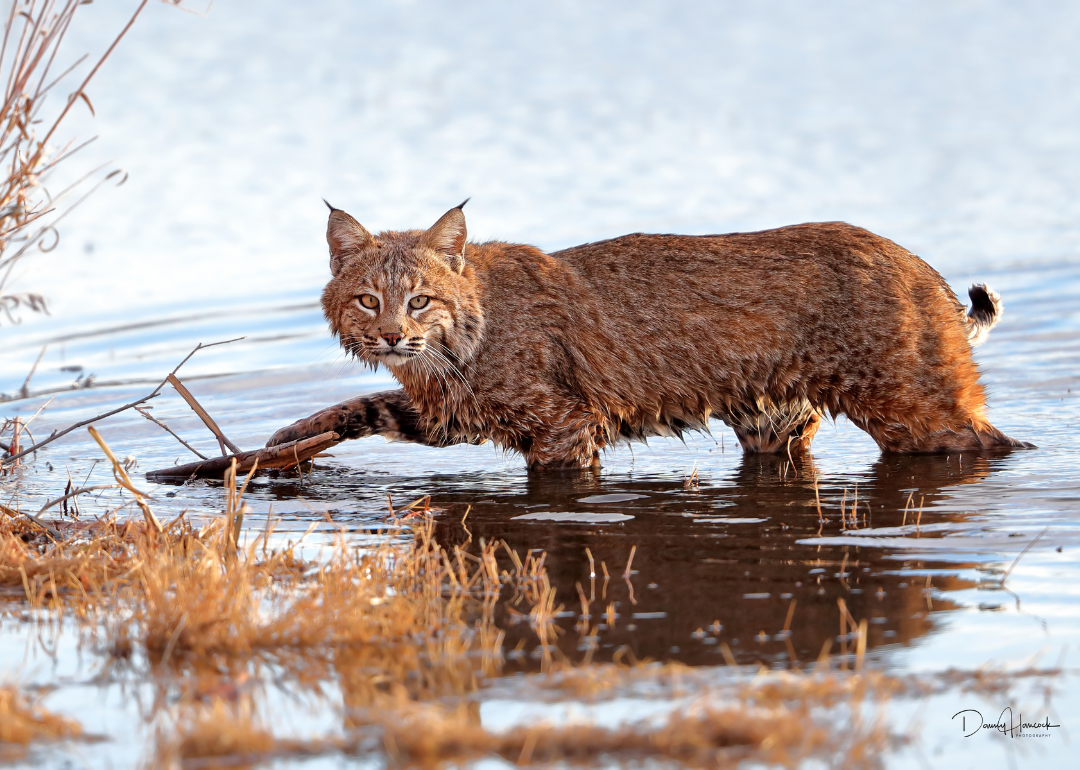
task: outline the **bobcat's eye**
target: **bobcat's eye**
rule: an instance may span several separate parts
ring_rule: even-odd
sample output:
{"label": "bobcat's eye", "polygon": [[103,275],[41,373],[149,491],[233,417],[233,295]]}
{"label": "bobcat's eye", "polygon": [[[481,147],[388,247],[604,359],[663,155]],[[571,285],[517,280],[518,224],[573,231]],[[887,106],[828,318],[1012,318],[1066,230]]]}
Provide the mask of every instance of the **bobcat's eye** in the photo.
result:
{"label": "bobcat's eye", "polygon": [[408,303],[410,308],[416,310],[422,309],[429,304],[430,300],[429,296],[419,295],[411,298]]}
{"label": "bobcat's eye", "polygon": [[379,302],[378,298],[371,294],[363,294],[358,297],[358,300],[361,306],[368,309],[375,309],[379,306]]}

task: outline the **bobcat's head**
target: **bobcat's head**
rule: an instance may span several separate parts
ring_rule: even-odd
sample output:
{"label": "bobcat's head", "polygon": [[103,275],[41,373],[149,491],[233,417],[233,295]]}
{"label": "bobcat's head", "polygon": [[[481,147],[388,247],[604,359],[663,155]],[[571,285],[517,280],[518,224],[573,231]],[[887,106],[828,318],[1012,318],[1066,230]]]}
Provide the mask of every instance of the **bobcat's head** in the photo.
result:
{"label": "bobcat's head", "polygon": [[346,350],[371,365],[382,363],[395,370],[399,367],[415,367],[418,373],[444,371],[472,357],[480,346],[484,322],[471,269],[465,263],[466,224],[462,209],[464,203],[444,214],[428,231],[381,232],[375,237],[348,214],[331,206],[327,232],[332,276],[322,295],[323,310],[332,330]]}

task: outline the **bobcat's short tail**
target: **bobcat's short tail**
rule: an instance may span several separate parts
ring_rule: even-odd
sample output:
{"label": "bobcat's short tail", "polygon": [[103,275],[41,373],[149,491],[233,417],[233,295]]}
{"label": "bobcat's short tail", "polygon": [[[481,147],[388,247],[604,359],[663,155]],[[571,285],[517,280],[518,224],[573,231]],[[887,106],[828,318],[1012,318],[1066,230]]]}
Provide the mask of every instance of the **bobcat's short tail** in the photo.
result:
{"label": "bobcat's short tail", "polygon": [[975,284],[968,291],[971,301],[971,305],[965,318],[967,325],[967,333],[968,339],[972,346],[980,344],[985,340],[991,330],[1001,318],[1003,307],[1000,296],[985,284]]}

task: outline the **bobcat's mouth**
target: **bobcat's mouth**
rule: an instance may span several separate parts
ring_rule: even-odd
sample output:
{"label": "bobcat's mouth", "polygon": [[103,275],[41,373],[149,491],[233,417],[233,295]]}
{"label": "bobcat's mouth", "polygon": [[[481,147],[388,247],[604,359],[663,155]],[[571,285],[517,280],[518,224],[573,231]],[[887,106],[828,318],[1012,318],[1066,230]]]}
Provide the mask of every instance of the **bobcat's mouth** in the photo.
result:
{"label": "bobcat's mouth", "polygon": [[357,343],[350,340],[349,344],[343,343],[353,354],[372,363],[378,363],[390,366],[401,365],[420,358],[424,355],[426,347],[423,340],[414,338],[400,341],[400,343],[392,346],[381,340],[371,335],[366,335]]}
{"label": "bobcat's mouth", "polygon": [[381,348],[377,348],[368,352],[377,358],[383,363],[390,365],[398,365],[410,359],[417,357],[418,352],[404,348],[393,348],[389,349]]}

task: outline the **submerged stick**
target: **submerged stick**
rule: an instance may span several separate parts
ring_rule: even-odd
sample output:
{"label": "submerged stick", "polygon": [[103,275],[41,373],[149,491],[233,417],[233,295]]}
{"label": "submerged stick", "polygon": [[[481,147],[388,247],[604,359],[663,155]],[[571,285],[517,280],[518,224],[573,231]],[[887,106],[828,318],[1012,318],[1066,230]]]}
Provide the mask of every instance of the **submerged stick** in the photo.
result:
{"label": "submerged stick", "polygon": [[211,477],[222,478],[235,459],[237,472],[248,472],[258,465],[258,470],[275,469],[288,469],[306,461],[338,442],[340,438],[337,433],[327,432],[316,436],[275,446],[245,452],[241,452],[228,456],[150,471],[146,472],[146,478],[151,481],[183,480],[193,477]]}

